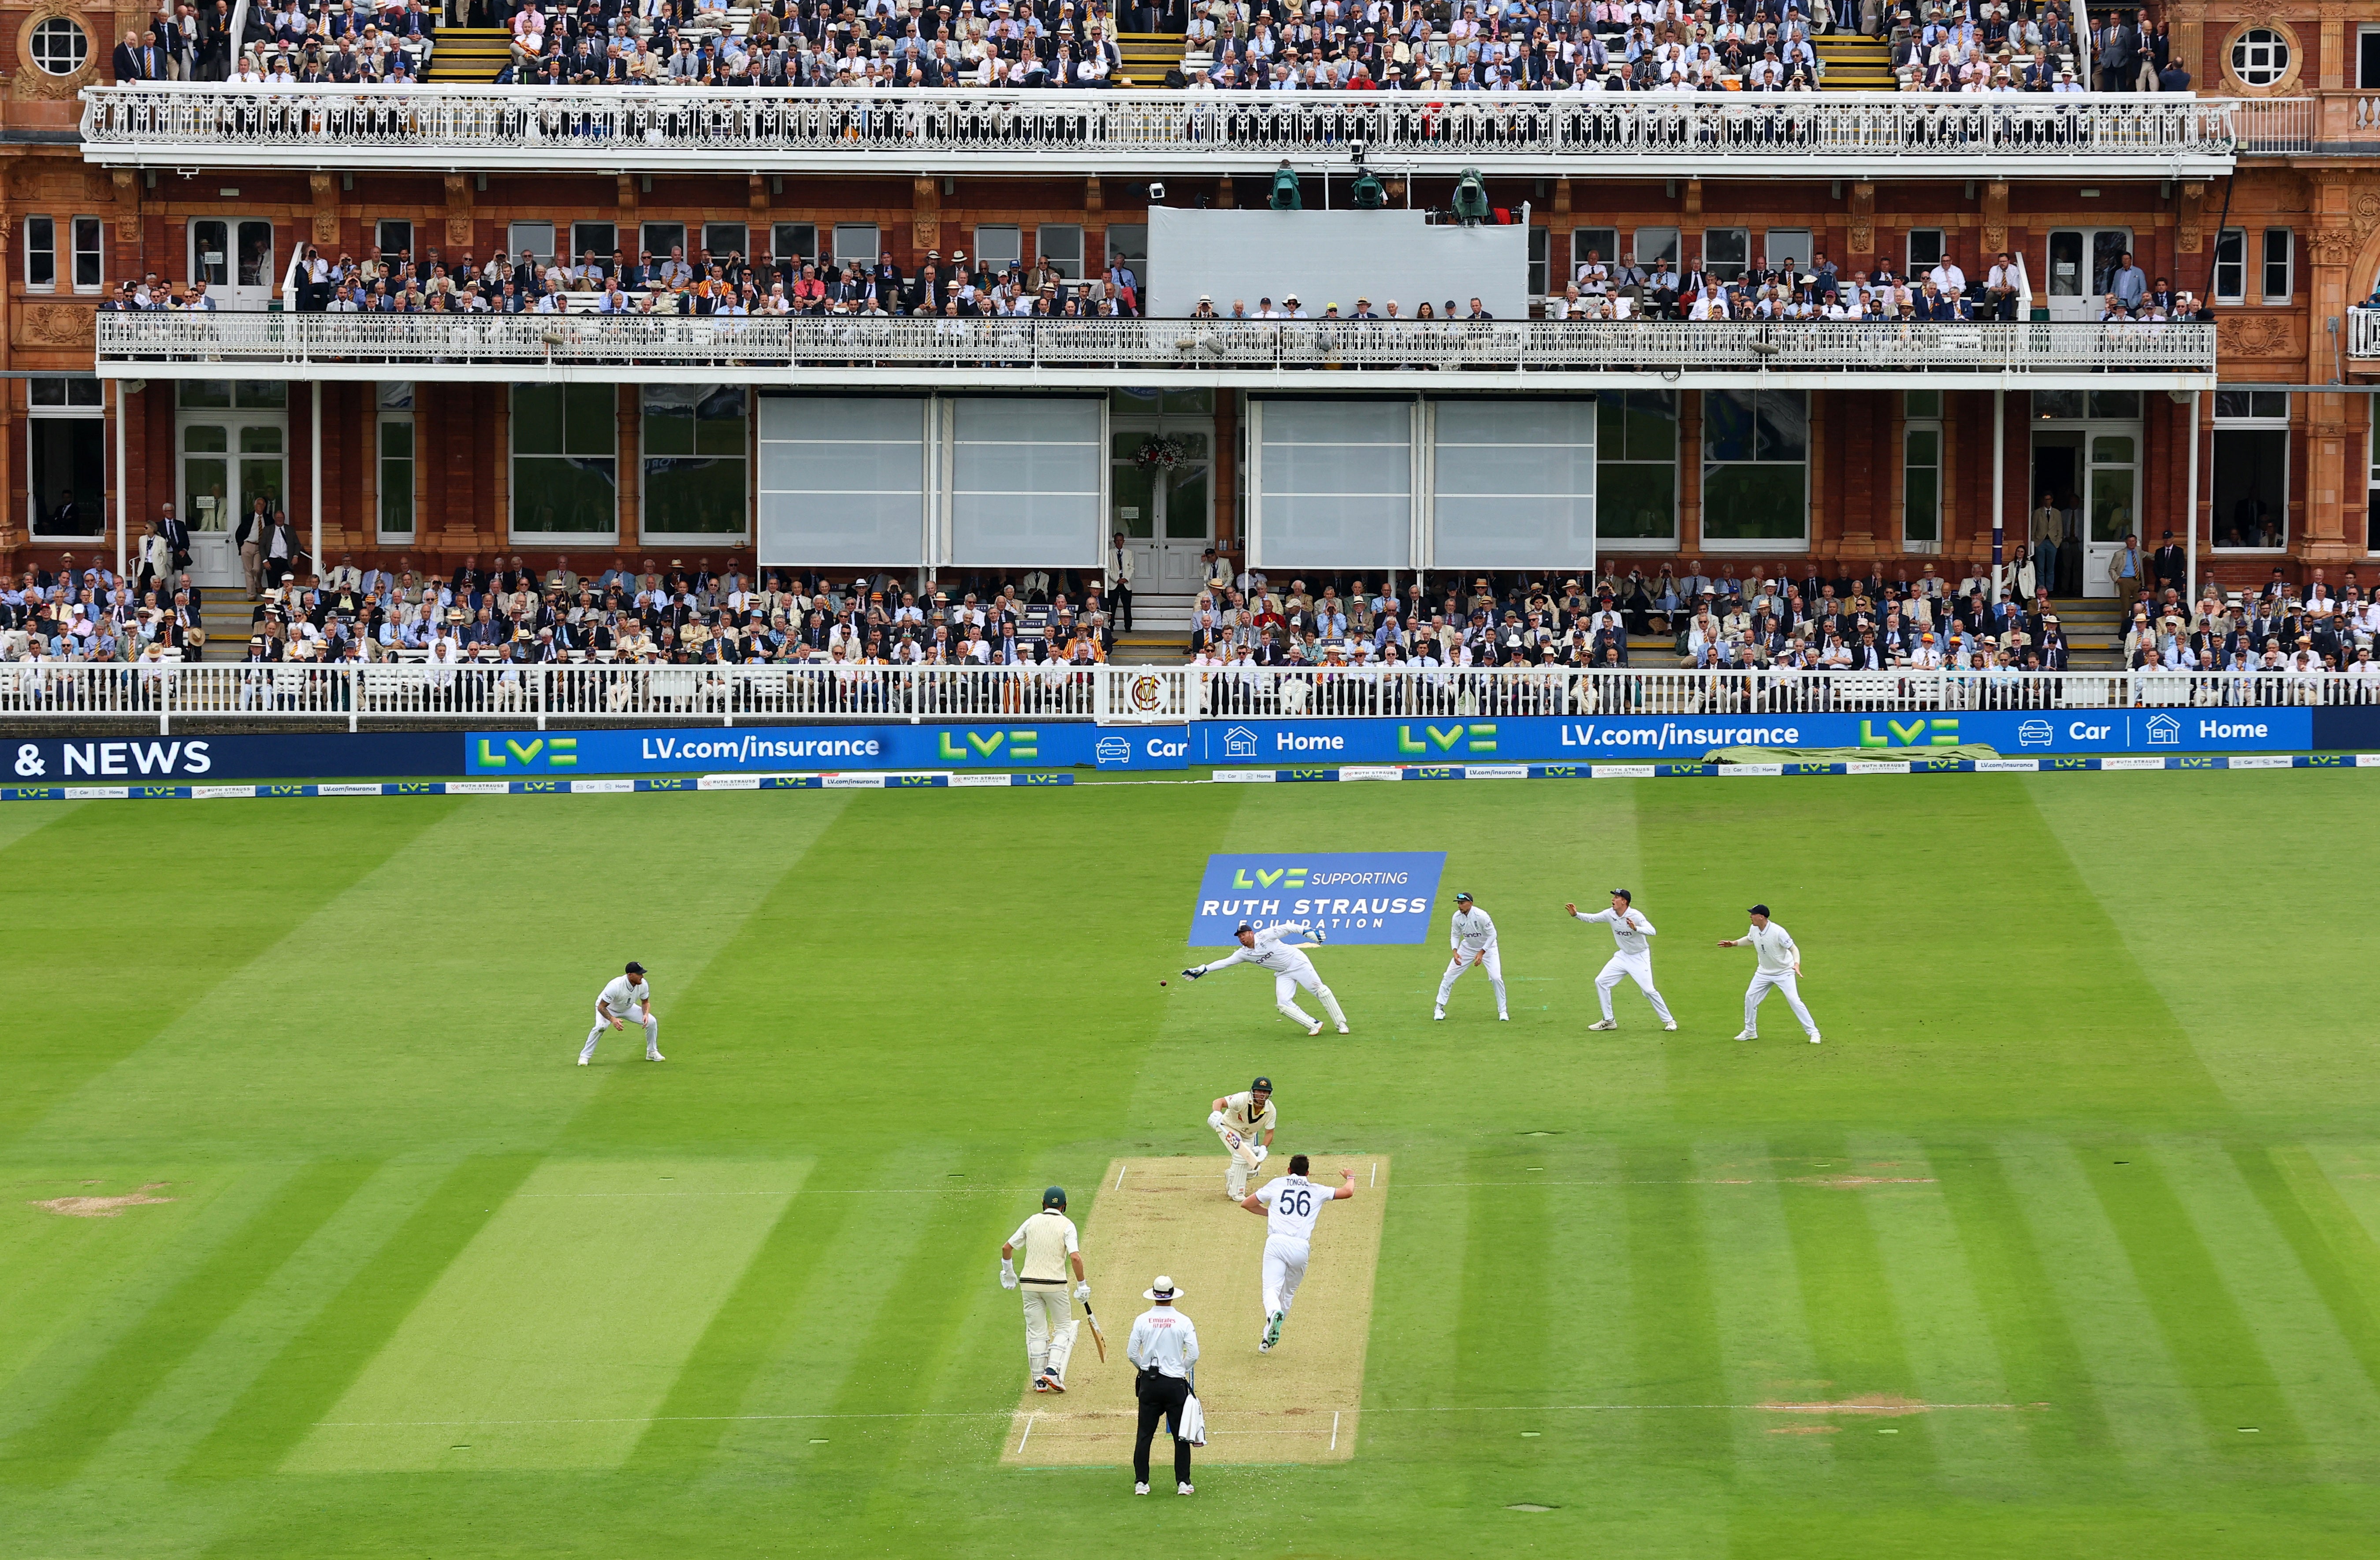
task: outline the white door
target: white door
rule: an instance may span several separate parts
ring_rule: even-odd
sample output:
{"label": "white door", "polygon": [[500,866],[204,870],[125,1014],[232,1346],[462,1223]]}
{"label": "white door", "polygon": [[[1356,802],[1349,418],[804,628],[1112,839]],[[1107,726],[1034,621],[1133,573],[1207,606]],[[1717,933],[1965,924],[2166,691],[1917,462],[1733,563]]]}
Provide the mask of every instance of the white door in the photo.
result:
{"label": "white door", "polygon": [[[2123,550],[2124,537],[2137,532],[2137,455],[2140,441],[2136,433],[2091,430],[2086,434],[2087,478],[2083,590],[2086,597],[2111,598],[2136,592],[2137,583],[2122,593],[2109,574],[2110,560]],[[2145,571],[2148,550],[2142,549],[2142,569]]]}
{"label": "white door", "polygon": [[184,412],[177,419],[179,509],[192,530],[192,576],[200,587],[237,587],[245,583],[236,540],[238,519],[262,498],[267,514],[285,507],[285,414]]}
{"label": "white door", "polygon": [[2042,274],[2047,278],[2046,304],[2052,322],[2097,320],[2104,306],[2104,298],[2123,255],[2132,248],[2131,228],[2082,229],[2052,229],[2047,239],[2047,266]]}
{"label": "white door", "polygon": [[279,280],[273,228],[269,219],[195,219],[188,224],[188,274],[205,281],[221,309],[262,311],[268,307]]}
{"label": "white door", "polygon": [[[1192,429],[1172,423],[1111,429],[1111,532],[1121,531],[1134,557],[1135,596],[1193,596],[1199,587],[1204,553],[1212,538],[1211,422]],[[1172,443],[1179,457],[1172,466],[1141,463],[1140,453],[1155,439]]]}

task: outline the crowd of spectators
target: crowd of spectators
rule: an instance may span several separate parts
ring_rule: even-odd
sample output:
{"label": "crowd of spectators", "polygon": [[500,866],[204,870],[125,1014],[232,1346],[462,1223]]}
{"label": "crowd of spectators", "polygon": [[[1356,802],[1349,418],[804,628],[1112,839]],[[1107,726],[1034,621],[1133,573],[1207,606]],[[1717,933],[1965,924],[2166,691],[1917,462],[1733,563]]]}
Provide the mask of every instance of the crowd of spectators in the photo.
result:
{"label": "crowd of spectators", "polygon": [[[1096,89],[1132,83],[1124,75],[1120,31],[1181,31],[1184,62],[1166,81],[1197,90],[1788,91],[1820,88],[1827,67],[1815,40],[1842,30],[1885,40],[1900,91],[1965,93],[2189,91],[2192,78],[2171,52],[2167,24],[2141,10],[2111,13],[2081,42],[2057,0],[1169,0],[1164,6],[1076,0],[782,0],[734,9],[716,0],[452,0],[455,21],[509,30],[512,47],[496,80],[556,86],[653,85],[883,89],[955,87]],[[232,0],[182,1],[115,51],[117,79],[199,79],[276,85],[416,80],[427,67],[445,6],[412,0],[255,0],[243,37],[234,42]]]}
{"label": "crowd of spectators", "polygon": [[[974,590],[917,592],[888,574],[846,580],[771,572],[756,580],[734,562],[715,571],[708,558],[614,567],[581,577],[564,556],[541,573],[517,556],[481,568],[474,556],[445,575],[410,566],[360,568],[347,557],[325,573],[293,571],[260,583],[248,638],[227,659],[258,662],[422,662],[443,665],[576,662],[902,665],[1103,664],[1113,639],[1100,586],[1095,579],[1070,595],[1070,579],[1037,570]],[[101,662],[206,659],[201,608],[185,573],[145,555],[138,575],[128,584],[103,563],[30,569],[0,592],[0,658]]]}
{"label": "crowd of spectators", "polygon": [[2210,583],[2203,586],[2194,603],[2188,600],[2170,558],[2179,553],[2168,534],[2156,554],[2143,553],[2132,538],[2110,562],[2110,573],[2131,599],[2122,647],[2124,664],[2132,671],[2308,676],[2326,672],[2380,679],[2380,664],[2372,658],[2380,632],[2380,595],[2366,594],[2350,568],[2335,592],[2318,567],[2302,590],[2276,568],[2261,588],[2227,592]]}

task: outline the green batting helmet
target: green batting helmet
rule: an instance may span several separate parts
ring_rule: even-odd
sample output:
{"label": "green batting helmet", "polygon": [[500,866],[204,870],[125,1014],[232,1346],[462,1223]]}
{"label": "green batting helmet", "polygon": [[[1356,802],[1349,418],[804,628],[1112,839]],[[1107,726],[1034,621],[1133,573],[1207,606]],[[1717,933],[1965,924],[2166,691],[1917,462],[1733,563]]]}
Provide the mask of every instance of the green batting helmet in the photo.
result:
{"label": "green batting helmet", "polygon": [[1062,1209],[1067,1205],[1067,1197],[1063,1188],[1052,1186],[1046,1189],[1042,1200],[1043,1209],[1056,1208]]}

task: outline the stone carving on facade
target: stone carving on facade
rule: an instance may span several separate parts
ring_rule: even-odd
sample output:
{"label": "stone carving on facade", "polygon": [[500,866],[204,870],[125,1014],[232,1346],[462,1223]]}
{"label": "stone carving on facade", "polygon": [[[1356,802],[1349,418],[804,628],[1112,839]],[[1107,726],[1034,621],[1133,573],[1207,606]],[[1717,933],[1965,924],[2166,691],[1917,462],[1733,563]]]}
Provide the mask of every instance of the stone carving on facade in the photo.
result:
{"label": "stone carving on facade", "polygon": [[1848,248],[1852,254],[1872,254],[1875,249],[1874,207],[1875,200],[1875,185],[1871,182],[1854,182],[1851,187],[1849,240]]}
{"label": "stone carving on facade", "polygon": [[116,220],[116,236],[119,243],[136,244],[140,235],[140,199],[136,172],[120,168],[112,173],[112,198],[117,206]]}
{"label": "stone carving on facade", "polygon": [[2350,228],[2323,227],[2312,230],[2307,236],[2308,250],[2316,265],[2343,266],[2351,262],[2360,246],[2358,236]]}
{"label": "stone carving on facade", "polygon": [[2294,348],[2294,332],[2288,318],[2271,314],[2227,314],[2218,318],[2217,350],[2222,357],[2286,357],[2299,355]]}
{"label": "stone carving on facade", "polygon": [[1982,250],[1986,255],[1996,255],[2008,248],[2007,230],[2007,215],[2009,187],[2005,181],[1990,181],[1985,187],[1983,207]]}
{"label": "stone carving on facade", "polygon": [[93,349],[95,345],[95,310],[90,307],[69,304],[28,304],[19,311],[18,345],[30,347],[43,347]]}
{"label": "stone carving on facade", "polygon": [[[121,22],[116,31],[103,37],[103,23],[76,6],[57,0],[44,0],[21,16],[15,57],[22,64],[7,77],[8,94],[17,100],[45,101],[71,98],[84,87],[100,84],[100,71],[103,59],[117,42],[123,31],[144,21],[136,12]],[[34,30],[46,20],[62,18],[74,21],[84,30],[90,46],[82,68],[69,75],[55,75],[32,64],[31,41]]]}

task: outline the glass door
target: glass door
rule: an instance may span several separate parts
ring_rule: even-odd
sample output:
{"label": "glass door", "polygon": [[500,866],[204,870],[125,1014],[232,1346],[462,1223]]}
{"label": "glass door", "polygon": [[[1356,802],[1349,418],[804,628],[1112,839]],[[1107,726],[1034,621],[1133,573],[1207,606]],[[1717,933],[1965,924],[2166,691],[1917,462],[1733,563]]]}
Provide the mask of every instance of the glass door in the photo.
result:
{"label": "glass door", "polygon": [[188,272],[192,278],[204,281],[220,309],[261,311],[268,307],[278,281],[272,223],[264,219],[195,219],[188,226]]}
{"label": "glass door", "polygon": [[2132,236],[2131,228],[2055,229],[2048,234],[2046,302],[2052,321],[2096,321],[2104,307],[2104,299],[2123,256],[2131,247]]}
{"label": "glass door", "polygon": [[[2125,538],[2137,530],[2136,495],[2138,439],[2131,435],[2094,431],[2088,435],[2088,522],[2084,562],[2084,594],[2093,597],[2129,596],[2132,591],[2120,591],[2109,574],[2109,562],[2122,550]],[[2143,550],[2143,566],[2145,570],[2146,550]]]}
{"label": "glass door", "polygon": [[1135,596],[1194,597],[1201,578],[1204,552],[1213,538],[1211,391],[1150,393],[1116,392],[1111,423],[1111,533],[1122,532],[1134,556]]}
{"label": "glass door", "polygon": [[268,514],[285,506],[285,430],[280,417],[185,415],[179,431],[179,509],[192,530],[192,578],[200,587],[234,587],[245,583],[236,538],[239,520],[261,498]]}

